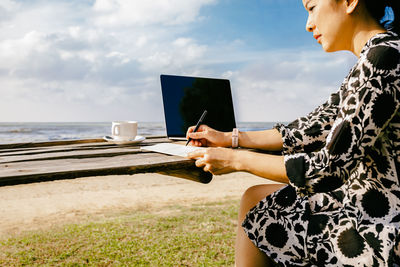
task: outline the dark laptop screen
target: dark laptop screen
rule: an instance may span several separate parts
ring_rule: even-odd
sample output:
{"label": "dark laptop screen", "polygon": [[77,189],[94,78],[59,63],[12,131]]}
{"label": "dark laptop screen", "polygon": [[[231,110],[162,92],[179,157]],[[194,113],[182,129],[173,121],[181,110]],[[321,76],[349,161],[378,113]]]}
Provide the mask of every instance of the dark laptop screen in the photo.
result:
{"label": "dark laptop screen", "polygon": [[186,132],[188,127],[196,124],[205,109],[208,113],[203,122],[213,128],[222,131],[232,131],[236,126],[230,85],[229,80],[208,78],[190,77],[166,75],[161,75],[161,83],[165,117],[167,133],[168,137],[186,137]]}

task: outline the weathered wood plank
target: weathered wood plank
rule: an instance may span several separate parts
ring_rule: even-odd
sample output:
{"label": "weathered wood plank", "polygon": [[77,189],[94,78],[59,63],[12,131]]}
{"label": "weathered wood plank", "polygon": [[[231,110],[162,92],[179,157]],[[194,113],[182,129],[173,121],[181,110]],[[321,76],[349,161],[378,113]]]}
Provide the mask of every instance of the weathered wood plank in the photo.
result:
{"label": "weathered wood plank", "polygon": [[171,165],[170,167],[163,170],[155,171],[156,172],[162,174],[190,180],[203,183],[208,183],[212,180],[213,176],[211,173],[202,171],[199,167],[198,169],[194,164],[188,164],[188,166],[184,166],[183,164],[181,165],[177,165],[173,167]]}
{"label": "weathered wood plank", "polygon": [[[97,143],[95,144],[91,143],[87,145],[74,144],[67,146],[57,146],[29,148],[19,149],[10,149],[0,150],[0,157],[8,156],[21,155],[25,155],[45,153],[53,153],[74,151],[85,150],[97,150],[104,149],[123,148],[127,148],[138,147],[139,145],[118,145],[102,142],[104,143]],[[143,143],[141,145],[148,145]]]}
{"label": "weathered wood plank", "polygon": [[0,164],[21,162],[43,160],[54,160],[58,159],[79,158],[84,158],[107,157],[111,157],[120,155],[133,154],[141,152],[140,147],[124,148],[113,147],[111,148],[102,149],[68,150],[52,151],[48,153],[43,152],[37,153],[33,152],[21,154],[16,154],[5,156],[0,157]]}
{"label": "weathered wood plank", "polygon": [[23,172],[26,173],[33,173],[56,172],[60,170],[71,170],[92,169],[108,167],[129,166],[151,164],[155,162],[169,162],[183,159],[180,157],[175,157],[154,153],[140,153],[140,155],[136,154],[120,155],[112,157],[83,158],[75,157],[71,157],[69,158],[33,161],[29,161],[1,164],[0,167],[0,178],[3,176],[15,174]]}
{"label": "weathered wood plank", "polygon": [[42,142],[22,143],[2,144],[0,144],[0,149],[21,148],[39,147],[52,146],[67,145],[72,144],[93,143],[100,142],[104,142],[104,140],[102,139],[85,139],[81,140],[74,140],[56,141]]}
{"label": "weathered wood plank", "polygon": [[146,151],[140,150],[140,146],[152,145],[158,143],[171,141],[162,136],[152,136],[147,138],[144,142],[137,144],[116,145],[106,142],[102,139],[95,139],[64,141],[0,145],[0,185],[4,185],[60,179],[66,179],[89,176],[95,176],[117,174],[130,174],[148,172],[153,172],[165,174],[200,182],[205,183],[209,182],[212,178],[212,174],[203,172],[202,169],[196,167],[193,160]]}
{"label": "weathered wood plank", "polygon": [[153,143],[147,142],[149,143],[145,143],[126,145],[115,145],[99,146],[95,145],[87,146],[64,146],[55,148],[53,147],[49,147],[33,149],[24,150],[16,152],[11,152],[0,154],[0,164],[7,163],[27,161],[45,159],[51,160],[52,159],[73,158],[77,158],[98,157],[105,156],[109,157],[114,156],[128,154],[134,154],[140,152],[140,146],[152,145]]}
{"label": "weathered wood plank", "polygon": [[165,138],[160,139],[148,139],[141,143],[135,144],[130,144],[118,145],[110,143],[104,141],[101,143],[91,143],[83,145],[81,144],[76,144],[57,146],[41,147],[18,149],[0,149],[0,158],[4,157],[15,156],[27,155],[44,154],[56,153],[65,152],[70,152],[86,150],[99,150],[110,149],[133,148],[137,148],[143,146],[151,145],[162,142],[172,142]]}
{"label": "weathered wood plank", "polygon": [[[6,149],[14,149],[42,147],[60,146],[73,145],[79,144],[98,143],[104,143],[106,144],[105,140],[101,138],[94,138],[96,139],[92,139],[70,140],[55,141],[39,142],[18,143],[6,144],[0,144],[0,151]],[[162,142],[159,140],[169,140],[164,136],[146,136],[146,140],[144,141],[157,142]]]}
{"label": "weathered wood plank", "polygon": [[63,179],[71,179],[83,177],[93,176],[116,175],[129,175],[141,173],[158,173],[177,177],[203,183],[209,183],[212,179],[212,175],[203,171],[190,162],[174,162],[170,163],[163,163],[148,165],[142,165],[110,168],[106,168],[103,170],[98,169],[90,170],[68,171],[62,171],[55,173],[33,174],[8,177],[2,177],[0,180],[0,186],[21,184],[22,183],[27,183],[47,181]]}
{"label": "weathered wood plank", "polygon": [[102,157],[96,158],[76,159],[78,158],[35,161],[6,164],[0,164],[0,185],[4,185],[15,184],[25,182],[32,182],[59,179],[75,178],[79,177],[118,174],[129,174],[149,172],[156,172],[205,183],[211,181],[212,175],[204,172],[200,169],[195,167],[194,161],[174,156],[163,155],[163,154],[147,152],[131,155],[116,156],[108,158]]}

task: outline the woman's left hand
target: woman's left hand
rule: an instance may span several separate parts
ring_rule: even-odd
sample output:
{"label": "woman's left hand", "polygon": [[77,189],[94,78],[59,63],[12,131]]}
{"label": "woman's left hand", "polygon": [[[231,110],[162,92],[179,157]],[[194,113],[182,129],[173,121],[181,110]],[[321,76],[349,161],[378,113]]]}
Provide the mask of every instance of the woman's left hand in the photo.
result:
{"label": "woman's left hand", "polygon": [[196,159],[196,167],[203,167],[203,171],[209,172],[215,175],[225,174],[228,173],[233,172],[238,170],[237,165],[236,157],[238,152],[232,149],[218,147],[214,148],[210,148],[198,149],[188,154],[188,158]]}

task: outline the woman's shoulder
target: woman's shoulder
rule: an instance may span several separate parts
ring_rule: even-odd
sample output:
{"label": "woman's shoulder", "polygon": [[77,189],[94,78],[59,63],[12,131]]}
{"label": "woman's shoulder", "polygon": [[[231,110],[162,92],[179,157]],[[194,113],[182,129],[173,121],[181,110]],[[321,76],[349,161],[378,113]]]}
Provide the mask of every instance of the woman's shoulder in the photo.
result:
{"label": "woman's shoulder", "polygon": [[400,35],[392,31],[386,31],[388,32],[380,33],[374,36],[368,41],[367,46],[373,47],[376,46],[384,46],[395,47],[399,48],[400,44]]}
{"label": "woman's shoulder", "polygon": [[390,32],[379,34],[370,39],[366,46],[363,50],[361,54],[361,58],[368,61],[372,66],[379,70],[394,70],[400,68],[400,37],[396,33]]}

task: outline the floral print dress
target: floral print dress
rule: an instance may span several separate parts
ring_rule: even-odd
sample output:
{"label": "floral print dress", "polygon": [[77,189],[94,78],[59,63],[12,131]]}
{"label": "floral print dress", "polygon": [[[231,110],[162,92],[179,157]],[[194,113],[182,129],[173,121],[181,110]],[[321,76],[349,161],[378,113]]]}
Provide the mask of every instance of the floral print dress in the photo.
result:
{"label": "floral print dress", "polygon": [[398,34],[390,32],[377,34],[369,40],[363,49],[358,60],[336,93],[332,94],[328,101],[306,116],[298,119],[286,126],[279,124],[274,127],[283,135],[283,152],[289,184],[261,201],[247,214],[242,226],[251,241],[279,265],[286,266],[391,266],[399,261],[400,199],[400,42]]}

